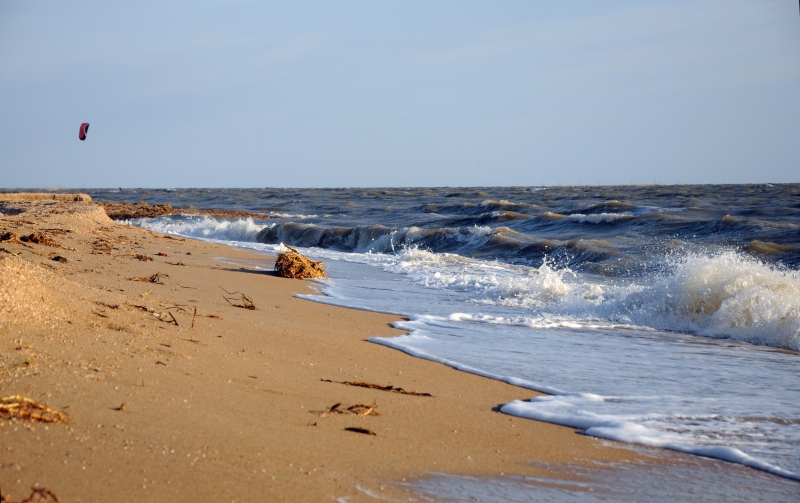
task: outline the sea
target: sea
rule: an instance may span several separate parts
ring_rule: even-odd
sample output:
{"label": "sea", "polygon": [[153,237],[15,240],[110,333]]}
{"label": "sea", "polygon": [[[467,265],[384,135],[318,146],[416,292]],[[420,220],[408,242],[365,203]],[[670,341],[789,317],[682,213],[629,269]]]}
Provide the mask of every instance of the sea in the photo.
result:
{"label": "sea", "polygon": [[272,215],[271,219],[226,219],[184,214],[135,220],[128,223],[160,232],[223,243],[272,254],[288,245],[327,264],[330,280],[316,282],[324,296],[305,296],[313,301],[401,315],[395,326],[408,331],[407,336],[369,340],[408,354],[547,394],[503,404],[501,413],[574,427],[587,435],[637,445],[660,447],[749,467],[783,478],[791,494],[799,494],[800,456],[800,184],[759,184],[755,185],[665,185],[534,187],[273,189],[115,189],[86,191],[96,200],[159,203],[185,207],[235,209]]}

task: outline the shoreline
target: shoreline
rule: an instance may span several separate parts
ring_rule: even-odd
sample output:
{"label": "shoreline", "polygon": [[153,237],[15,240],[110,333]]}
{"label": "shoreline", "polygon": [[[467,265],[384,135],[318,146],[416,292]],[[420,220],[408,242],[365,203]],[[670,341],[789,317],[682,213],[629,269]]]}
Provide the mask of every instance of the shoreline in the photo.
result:
{"label": "shoreline", "polygon": [[[0,243],[0,293],[12,299],[0,313],[3,337],[2,396],[21,394],[70,415],[70,424],[47,424],[1,420],[0,434],[7,449],[0,452],[0,475],[0,489],[20,500],[34,484],[52,490],[63,501],[149,500],[226,498],[238,501],[270,500],[371,499],[364,490],[396,497],[410,497],[408,490],[395,484],[434,472],[476,476],[535,475],[539,470],[532,463],[589,465],[646,461],[648,455],[579,434],[570,428],[511,417],[497,412],[498,405],[535,394],[529,390],[463,372],[366,341],[370,337],[400,336],[403,332],[388,326],[400,317],[327,305],[294,297],[299,293],[317,293],[307,284],[258,271],[247,264],[270,265],[267,257],[221,245],[172,237],[116,223],[92,203],[13,201],[1,205],[0,228],[22,236],[45,228],[55,246],[9,240]],[[361,381],[434,395],[415,396],[337,383]],[[254,301],[257,310],[236,308],[237,295],[224,292],[242,292]],[[217,260],[221,255],[241,264],[238,268]],[[360,428],[376,435],[344,429]]]}

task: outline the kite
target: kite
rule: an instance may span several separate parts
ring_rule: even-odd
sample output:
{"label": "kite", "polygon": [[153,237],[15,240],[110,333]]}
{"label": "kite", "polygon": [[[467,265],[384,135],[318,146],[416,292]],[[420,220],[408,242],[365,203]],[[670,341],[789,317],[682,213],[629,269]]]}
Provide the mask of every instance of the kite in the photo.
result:
{"label": "kite", "polygon": [[79,134],[79,138],[82,142],[83,141],[85,140],[88,132],[89,127],[89,123],[82,123],[80,127]]}

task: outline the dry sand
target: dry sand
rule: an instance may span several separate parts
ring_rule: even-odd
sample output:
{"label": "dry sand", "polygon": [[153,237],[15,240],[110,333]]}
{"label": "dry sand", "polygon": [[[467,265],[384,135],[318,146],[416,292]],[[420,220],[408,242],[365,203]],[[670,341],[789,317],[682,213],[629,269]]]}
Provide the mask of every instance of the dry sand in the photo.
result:
{"label": "dry sand", "polygon": [[[511,400],[530,397],[533,392],[455,370],[365,341],[370,336],[403,336],[389,325],[397,317],[329,306],[295,298],[295,293],[313,293],[312,283],[279,278],[254,267],[270,268],[273,259],[223,246],[165,236],[114,222],[94,203],[55,201],[7,201],[0,204],[0,235],[10,232],[22,237],[40,230],[53,240],[50,246],[17,240],[11,234],[0,245],[0,396],[22,395],[69,415],[69,425],[0,419],[0,489],[9,502],[26,498],[32,486],[50,488],[63,502],[162,501],[331,501],[344,497],[349,502],[375,500],[370,494],[406,502],[414,495],[396,483],[434,472],[476,475],[533,474],[537,469],[531,462],[576,463],[641,460],[641,454],[579,434],[569,428],[513,418],[496,411],[498,406]],[[434,395],[414,396],[323,381],[368,381]],[[233,306],[224,290],[243,293],[255,303],[255,311]],[[339,402],[339,410],[361,403],[374,409],[369,415],[326,413]],[[156,284],[130,280],[159,274]],[[348,427],[367,429],[376,435],[346,431]]]}

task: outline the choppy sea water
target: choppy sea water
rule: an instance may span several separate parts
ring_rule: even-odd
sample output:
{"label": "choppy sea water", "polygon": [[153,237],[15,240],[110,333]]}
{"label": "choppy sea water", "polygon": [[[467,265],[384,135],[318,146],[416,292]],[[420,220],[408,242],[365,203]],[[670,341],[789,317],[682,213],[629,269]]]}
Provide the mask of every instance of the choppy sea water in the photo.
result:
{"label": "choppy sea water", "polygon": [[673,449],[739,463],[791,479],[800,479],[800,298],[800,184],[781,185],[357,189],[232,189],[89,191],[96,200],[160,203],[249,210],[281,217],[262,221],[175,216],[131,222],[154,230],[273,251],[283,242],[329,263],[331,280],[320,284],[327,296],[313,300],[405,315],[410,319],[396,325],[411,332],[407,337],[371,340],[425,358],[550,394],[504,405],[504,413],[573,426],[593,436]]}

